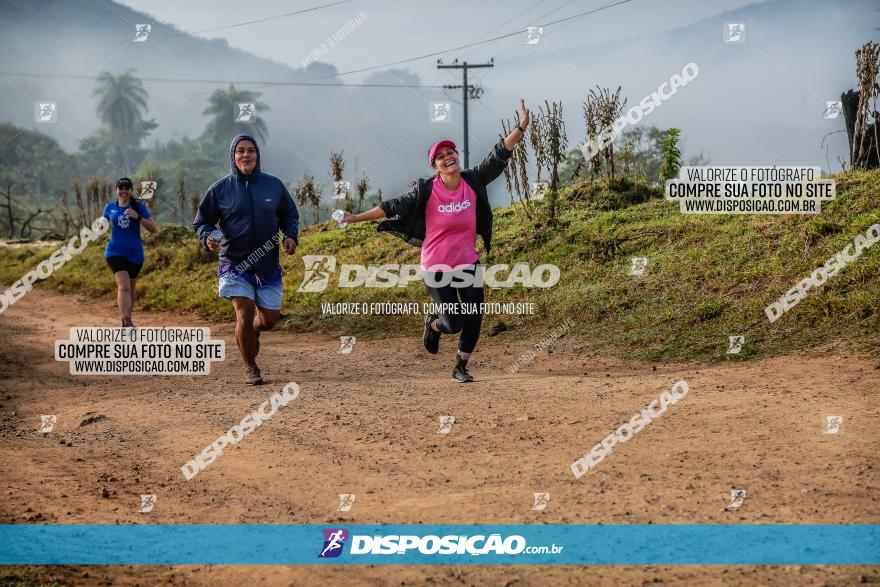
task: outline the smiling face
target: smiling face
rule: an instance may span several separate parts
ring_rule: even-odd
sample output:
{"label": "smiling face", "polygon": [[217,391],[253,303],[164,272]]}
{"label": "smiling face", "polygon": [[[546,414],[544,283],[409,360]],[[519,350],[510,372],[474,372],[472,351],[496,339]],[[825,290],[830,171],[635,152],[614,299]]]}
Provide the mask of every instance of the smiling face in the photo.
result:
{"label": "smiling face", "polygon": [[244,175],[248,176],[254,171],[257,161],[257,154],[255,146],[251,141],[246,140],[242,140],[236,144],[234,152],[234,159],[237,169]]}
{"label": "smiling face", "polygon": [[131,198],[132,192],[132,188],[126,185],[116,186],[116,193],[118,200],[123,206],[127,204]]}
{"label": "smiling face", "polygon": [[459,172],[460,170],[458,153],[453,149],[449,147],[443,147],[437,150],[433,163],[434,169],[439,173],[444,175]]}

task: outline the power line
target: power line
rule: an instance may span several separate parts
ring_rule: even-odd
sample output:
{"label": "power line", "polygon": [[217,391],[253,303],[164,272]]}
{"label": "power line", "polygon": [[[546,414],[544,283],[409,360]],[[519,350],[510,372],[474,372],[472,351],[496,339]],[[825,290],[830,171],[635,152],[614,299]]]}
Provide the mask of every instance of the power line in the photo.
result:
{"label": "power line", "polygon": [[[385,68],[441,55],[445,53],[482,45],[519,35],[528,30],[522,29],[513,32],[451,48],[388,63],[311,78],[297,82],[240,81],[220,80],[197,80],[166,78],[139,78],[145,81],[176,83],[213,83],[217,84],[238,83],[244,85],[257,85],[261,87],[281,86],[352,87],[407,88],[440,88],[444,86],[434,85],[394,84],[347,84],[311,83],[319,80],[330,79],[347,75]],[[546,27],[570,21],[630,2],[633,0],[619,0],[619,1],[573,15],[538,25]],[[339,0],[336,2],[272,17],[243,22],[207,30],[216,30],[260,22],[316,10],[352,1],[353,0]],[[0,73],[0,75],[16,76],[97,79],[91,76],[79,76],[67,74],[44,74]],[[191,33],[180,33],[173,36],[185,35]]]}
{"label": "power line", "polygon": [[[474,42],[451,48],[388,63],[312,78],[305,81],[324,79],[379,69],[437,56],[444,54],[490,43],[507,38],[525,33],[528,29],[521,29],[516,31],[490,38],[485,40]],[[535,25],[546,27],[583,17],[592,14],[614,7],[631,2],[633,0],[619,0],[619,1],[594,9],[543,24]]]}
{"label": "power line", "polygon": [[[309,78],[306,81],[331,78],[343,75],[365,71],[372,69],[378,69],[437,55],[443,53],[452,51],[456,49],[450,49],[445,51],[432,53],[430,54],[404,60],[361,69],[338,73],[333,75]],[[632,0],[625,0],[604,6],[588,11],[552,21],[540,26],[548,26],[562,22],[569,21],[619,5],[627,3]],[[474,41],[462,47],[468,47],[477,46],[505,38],[524,33],[528,30],[526,28],[516,32],[480,41]],[[573,0],[569,0],[561,6],[544,14],[539,18],[545,18],[571,4]],[[532,8],[520,13],[503,24],[511,22]],[[490,34],[501,27],[497,27],[486,34]],[[523,46],[521,45],[514,45],[510,50]],[[386,132],[390,129],[392,125],[387,125]],[[375,159],[367,165],[367,169],[375,160]],[[437,87],[435,86],[424,86],[427,87]],[[479,35],[478,39],[484,35]],[[449,86],[442,86],[445,88]]]}
{"label": "power line", "polygon": [[[181,31],[160,36],[150,36],[155,40],[161,40],[185,36],[189,36],[255,24],[275,20],[292,16],[316,11],[321,9],[335,6],[347,3],[354,0],[337,0],[337,1],[309,8],[273,16],[205,29],[194,31]],[[79,45],[43,46],[42,50],[62,49],[83,46]],[[95,43],[99,46],[106,45],[117,45],[127,40],[120,37],[118,40]],[[164,26],[171,26],[160,23]]]}
{"label": "power line", "polygon": [[[311,86],[344,88],[355,87],[400,88],[444,88],[440,85],[398,84],[364,84],[287,82],[273,82],[254,80],[249,81],[243,80],[219,80],[199,79],[169,78],[137,77],[143,81],[165,83],[191,83],[228,84],[271,86]],[[42,73],[0,72],[1,76],[20,77],[41,77],[75,79],[87,79],[96,80],[97,76],[91,76],[71,74]]]}
{"label": "power line", "polygon": [[312,12],[317,10],[347,3],[353,0],[338,0],[338,1],[310,8],[287,13],[275,16],[258,19],[217,27],[189,32],[182,32],[168,35],[157,38],[160,40],[185,35],[191,35],[217,31],[269,21],[305,13]]}
{"label": "power line", "polygon": [[[367,67],[310,78],[302,81],[307,82],[328,79],[390,67],[428,58],[435,57],[443,54],[483,45],[525,33],[528,29],[521,29],[516,31],[486,39],[439,51],[429,53],[405,59]],[[633,0],[619,0],[619,1],[563,18],[537,25],[547,27],[564,22],[573,20],[631,2]],[[278,16],[225,26],[220,28],[229,28],[255,22],[269,20],[335,5],[353,0],[340,0],[335,3],[328,4]],[[285,82],[267,82],[261,85],[269,86],[276,85],[293,85]],[[187,35],[191,33],[177,33],[173,36]],[[299,85],[307,85],[300,81]]]}

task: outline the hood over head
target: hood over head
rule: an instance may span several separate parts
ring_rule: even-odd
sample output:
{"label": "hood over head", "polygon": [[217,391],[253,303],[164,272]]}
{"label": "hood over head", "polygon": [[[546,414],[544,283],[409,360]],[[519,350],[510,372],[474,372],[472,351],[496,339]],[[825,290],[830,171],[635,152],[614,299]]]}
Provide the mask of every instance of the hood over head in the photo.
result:
{"label": "hood over head", "polygon": [[256,161],[256,165],[251,175],[261,172],[261,159],[260,150],[257,141],[252,136],[245,134],[239,134],[232,140],[229,151],[230,155],[230,170],[233,175],[241,176],[241,173],[235,165],[235,156],[234,154],[237,144],[243,140],[250,141],[255,147],[257,159]]}

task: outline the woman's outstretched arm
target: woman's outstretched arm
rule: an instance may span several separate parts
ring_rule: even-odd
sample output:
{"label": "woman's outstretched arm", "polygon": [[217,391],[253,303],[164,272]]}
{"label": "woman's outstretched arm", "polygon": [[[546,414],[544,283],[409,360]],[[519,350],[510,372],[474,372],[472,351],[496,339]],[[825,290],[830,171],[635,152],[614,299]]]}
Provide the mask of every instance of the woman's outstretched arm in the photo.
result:
{"label": "woman's outstretched arm", "polygon": [[345,211],[341,222],[350,223],[361,222],[386,218],[386,214],[382,208],[377,206],[369,210],[359,214],[353,214]]}

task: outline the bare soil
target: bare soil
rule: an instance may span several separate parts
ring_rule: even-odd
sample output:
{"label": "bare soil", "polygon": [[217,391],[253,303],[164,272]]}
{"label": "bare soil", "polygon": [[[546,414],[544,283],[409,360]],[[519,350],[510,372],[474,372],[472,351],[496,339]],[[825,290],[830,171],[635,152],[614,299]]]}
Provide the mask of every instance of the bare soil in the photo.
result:
{"label": "bare soil", "polygon": [[[338,355],[339,339],[325,335],[263,334],[259,360],[267,385],[246,387],[230,324],[209,324],[188,315],[137,312],[138,326],[206,326],[226,342],[227,360],[213,365],[210,376],[70,376],[67,363],[54,361],[54,341],[67,338],[70,326],[117,326],[113,299],[93,300],[36,289],[0,316],[0,523],[879,523],[880,359],[829,353],[699,365],[634,363],[606,357],[584,344],[561,339],[514,375],[505,369],[527,349],[527,344],[484,335],[471,363],[477,382],[465,386],[450,381],[454,341],[444,338],[439,356],[431,356],[413,338],[359,339],[350,355]],[[326,585],[639,585],[649,583],[712,585],[840,585],[880,581],[880,567],[780,566],[412,566],[302,567],[280,566],[4,567],[0,574],[69,585]],[[302,386],[301,395],[191,481],[185,481],[179,467],[290,380]],[[569,464],[679,379],[688,380],[690,393],[581,479],[575,480]],[[822,434],[825,415],[844,415],[842,434]],[[748,496],[740,509],[726,510],[732,488],[747,489]],[[545,512],[530,511],[537,490],[552,494]],[[340,492],[358,496],[351,512],[336,512]],[[158,495],[152,513],[138,513],[141,493]],[[40,434],[40,414],[58,415],[52,433]],[[440,415],[456,416],[449,435],[438,434]]]}

